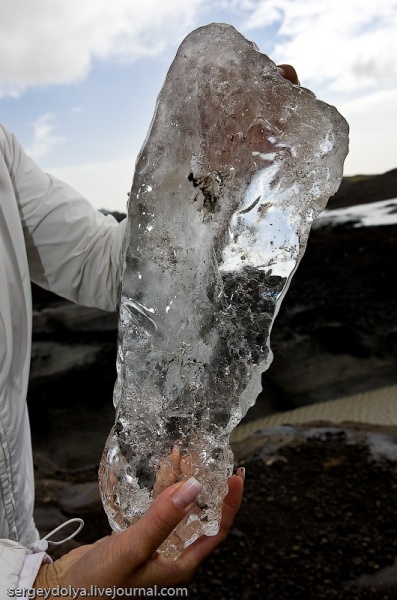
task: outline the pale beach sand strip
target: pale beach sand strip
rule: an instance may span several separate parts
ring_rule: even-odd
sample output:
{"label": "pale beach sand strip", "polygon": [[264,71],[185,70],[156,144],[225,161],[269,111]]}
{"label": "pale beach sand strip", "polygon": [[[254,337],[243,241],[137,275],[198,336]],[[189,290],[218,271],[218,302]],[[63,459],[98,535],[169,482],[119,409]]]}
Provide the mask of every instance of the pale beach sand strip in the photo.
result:
{"label": "pale beach sand strip", "polygon": [[388,387],[335,400],[303,407],[290,411],[279,413],[238,426],[231,434],[231,442],[237,442],[242,441],[257,431],[263,428],[322,420],[334,423],[349,421],[382,425],[397,425],[397,385]]}

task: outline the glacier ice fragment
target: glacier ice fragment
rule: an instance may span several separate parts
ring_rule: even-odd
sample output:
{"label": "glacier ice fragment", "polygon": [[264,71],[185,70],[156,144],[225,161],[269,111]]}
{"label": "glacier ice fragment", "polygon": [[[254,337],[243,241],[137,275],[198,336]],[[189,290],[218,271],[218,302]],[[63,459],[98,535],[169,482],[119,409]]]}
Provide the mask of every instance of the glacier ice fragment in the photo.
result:
{"label": "glacier ice fragment", "polygon": [[120,260],[120,293],[117,380],[114,393],[117,415],[104,450],[100,468],[100,484],[104,506],[113,529],[122,531],[147,511],[155,496],[171,483],[194,476],[204,484],[194,509],[167,540],[160,551],[173,559],[201,534],[214,535],[218,530],[222,504],[234,463],[228,436],[255,400],[261,388],[261,373],[268,368],[272,358],[269,342],[270,331],[281,302],[305,248],[311,224],[340,184],[344,159],[347,153],[348,126],[336,109],[316,99],[311,92],[283,79],[272,61],[229,25],[213,24],[192,32],[182,43],[161,90],[149,134],[138,158],[129,203],[128,222]]}

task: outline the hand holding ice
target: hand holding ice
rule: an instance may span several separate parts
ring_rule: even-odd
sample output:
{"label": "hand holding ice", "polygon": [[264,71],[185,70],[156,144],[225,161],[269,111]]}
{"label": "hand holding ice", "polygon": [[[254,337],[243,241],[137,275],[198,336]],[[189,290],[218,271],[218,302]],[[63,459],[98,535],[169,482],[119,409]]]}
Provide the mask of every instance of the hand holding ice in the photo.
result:
{"label": "hand holding ice", "polygon": [[127,230],[122,251],[117,382],[115,387],[116,421],[106,444],[99,473],[104,505],[113,529],[124,529],[145,512],[156,494],[175,481],[195,476],[204,485],[195,510],[167,541],[165,554],[174,556],[200,535],[217,533],[222,503],[233,464],[228,436],[260,392],[260,377],[271,361],[269,338],[272,323],[305,247],[311,223],[338,187],[347,150],[347,125],[336,109],[316,99],[312,93],[283,79],[273,63],[229,25],[211,25],[194,31],[182,43],[161,91],[149,134],[138,159],[130,199]]}

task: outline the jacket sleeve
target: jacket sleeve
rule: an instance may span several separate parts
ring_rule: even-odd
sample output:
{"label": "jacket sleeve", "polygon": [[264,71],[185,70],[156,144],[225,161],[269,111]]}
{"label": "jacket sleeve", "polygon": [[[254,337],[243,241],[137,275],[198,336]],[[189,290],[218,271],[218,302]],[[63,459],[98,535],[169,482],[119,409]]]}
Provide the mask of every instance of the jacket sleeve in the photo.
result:
{"label": "jacket sleeve", "polygon": [[77,303],[109,310],[116,310],[116,278],[119,253],[125,227],[125,221],[119,224],[111,215],[106,216],[95,210],[89,202],[68,185],[45,173],[26,154],[14,136],[1,126],[2,133],[5,137],[4,154],[8,167],[19,209],[25,237],[31,280],[37,284]]}
{"label": "jacket sleeve", "polygon": [[23,546],[16,542],[6,539],[0,539],[0,590],[7,593],[5,597],[12,596],[11,592],[18,588],[25,588],[27,589],[32,588],[38,572],[42,564],[52,562],[49,556],[44,552],[33,553]]}

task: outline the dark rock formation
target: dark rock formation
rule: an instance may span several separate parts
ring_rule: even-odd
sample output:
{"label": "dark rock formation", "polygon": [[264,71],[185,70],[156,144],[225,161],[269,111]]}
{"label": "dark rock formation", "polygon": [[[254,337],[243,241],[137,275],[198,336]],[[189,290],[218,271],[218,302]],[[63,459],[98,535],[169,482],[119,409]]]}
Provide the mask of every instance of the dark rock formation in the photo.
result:
{"label": "dark rock formation", "polygon": [[397,197],[397,168],[383,174],[377,175],[360,175],[349,177],[344,177],[338,191],[330,200],[328,204],[328,208],[339,208],[354,205],[375,202]]}
{"label": "dark rock formation", "polygon": [[397,297],[396,293],[397,265],[395,258],[397,243],[397,225],[365,227],[354,227],[353,222],[331,228],[314,228],[311,233],[306,253],[288,291],[272,332],[273,363],[264,377],[264,386],[271,401],[270,410],[289,408],[336,398],[397,383]]}

